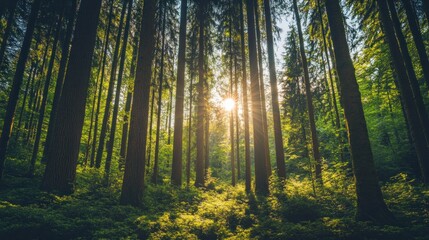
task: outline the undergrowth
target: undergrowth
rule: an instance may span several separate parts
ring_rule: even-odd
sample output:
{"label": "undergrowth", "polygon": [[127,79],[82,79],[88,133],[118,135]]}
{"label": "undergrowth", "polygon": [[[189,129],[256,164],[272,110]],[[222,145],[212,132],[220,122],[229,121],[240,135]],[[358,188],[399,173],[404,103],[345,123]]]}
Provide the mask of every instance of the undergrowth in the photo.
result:
{"label": "undergrowth", "polygon": [[138,208],[118,205],[121,183],[119,176],[113,180],[109,187],[104,187],[101,181],[103,175],[95,170],[80,168],[76,185],[76,192],[70,196],[59,196],[39,190],[41,178],[40,174],[33,179],[21,177],[16,174],[21,166],[18,161],[0,183],[0,235],[2,239],[199,239],[429,239],[429,191],[407,178],[406,174],[399,174],[383,185],[383,192],[388,205],[398,219],[398,226],[377,226],[367,222],[358,222],[354,221],[355,197],[353,181],[340,171],[345,166],[332,166],[333,171],[325,171],[323,186],[315,182],[315,189],[306,176],[290,176],[284,183],[272,177],[271,194],[267,198],[245,193],[242,181],[235,188],[214,178],[209,179],[209,188],[199,189],[193,187],[178,189],[167,184],[155,185],[147,185],[142,206]]}

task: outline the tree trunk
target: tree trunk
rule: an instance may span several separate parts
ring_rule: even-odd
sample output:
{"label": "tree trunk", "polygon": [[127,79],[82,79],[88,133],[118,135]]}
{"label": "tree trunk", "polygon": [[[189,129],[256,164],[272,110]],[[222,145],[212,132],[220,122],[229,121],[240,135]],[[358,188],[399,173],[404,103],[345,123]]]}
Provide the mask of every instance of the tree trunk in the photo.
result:
{"label": "tree trunk", "polygon": [[10,93],[9,94],[8,102],[7,106],[0,139],[0,179],[2,178],[3,174],[7,148],[10,136],[12,132],[13,124],[14,117],[19,94],[23,80],[25,68],[31,45],[32,38],[34,31],[37,18],[38,14],[41,4],[42,0],[34,0],[33,5],[32,3],[31,11],[26,30],[23,43],[20,52]]}
{"label": "tree trunk", "polygon": [[179,45],[177,73],[176,98],[174,128],[173,153],[172,168],[171,183],[176,186],[182,186],[182,158],[183,124],[184,101],[185,77],[186,51],[186,37],[187,15],[187,0],[181,0],[181,17],[180,22]]}
{"label": "tree trunk", "polygon": [[17,141],[19,138],[20,132],[21,130],[22,120],[24,113],[26,110],[26,104],[27,98],[29,94],[30,90],[30,86],[33,85],[35,76],[37,70],[38,62],[36,61],[37,62],[33,62],[29,72],[28,79],[25,87],[23,101],[21,107],[20,114],[19,114],[16,136]]}
{"label": "tree trunk", "polygon": [[[422,121],[421,123],[419,112],[417,108],[415,94],[411,86],[409,76],[407,73],[405,63],[398,44],[392,24],[392,20],[389,15],[388,6],[386,0],[377,0],[380,13],[380,18],[385,34],[386,40],[389,46],[393,63],[394,63],[396,72],[398,76],[398,83],[400,92],[404,105],[404,109],[409,123],[409,127],[418,159],[422,176],[423,182],[428,183],[429,181],[429,163],[428,159],[429,153],[429,149],[427,144],[427,140],[422,129]],[[420,94],[419,90],[416,94]]]}
{"label": "tree trunk", "polygon": [[406,11],[408,23],[414,40],[415,46],[416,46],[420,61],[427,87],[429,87],[429,62],[428,57],[419,25],[412,6],[411,1],[407,0],[402,0],[403,5]]}
{"label": "tree trunk", "polygon": [[255,181],[256,185],[255,189],[258,194],[267,195],[269,194],[268,177],[266,154],[263,125],[262,110],[261,95],[259,83],[256,42],[255,29],[254,0],[247,0],[247,13],[249,54],[251,88],[252,110],[253,125],[254,131],[255,176]]}
{"label": "tree trunk", "polygon": [[160,65],[159,80],[158,93],[157,112],[156,135],[155,142],[154,165],[152,178],[152,182],[156,185],[158,181],[159,169],[159,161],[160,129],[161,121],[162,101],[162,97],[164,81],[164,68],[165,46],[165,39],[166,17],[166,0],[161,1],[160,12],[160,16],[162,16],[162,25],[161,42],[162,40],[161,47],[161,54]]}
{"label": "tree trunk", "polygon": [[248,98],[247,81],[246,58],[245,48],[244,23],[243,2],[242,0],[238,0],[240,8],[240,37],[242,68],[243,72],[242,73],[242,82],[241,80],[243,99],[243,105],[244,125],[244,129],[245,137],[244,135],[245,147],[245,188],[247,193],[251,192],[251,172],[250,149],[250,143],[249,120]]}
{"label": "tree trunk", "polygon": [[270,156],[269,148],[268,131],[267,114],[266,107],[265,92],[265,88],[263,68],[263,62],[261,40],[262,42],[261,35],[259,19],[259,11],[258,0],[254,0],[254,6],[255,10],[254,11],[255,15],[256,33],[257,49],[258,57],[259,79],[260,90],[261,96],[262,118],[263,124],[264,142],[265,146],[266,162],[267,166],[268,176],[271,176],[272,170]]}
{"label": "tree trunk", "polygon": [[58,71],[58,75],[57,77],[55,91],[50,114],[48,127],[46,139],[43,153],[42,162],[47,162],[47,153],[51,144],[51,141],[53,129],[57,112],[58,104],[62,91],[67,64],[69,57],[70,45],[74,28],[75,18],[76,13],[77,9],[77,0],[73,0],[72,3],[67,24],[65,37],[63,41],[61,53],[62,54]]}
{"label": "tree trunk", "polygon": [[354,67],[349,52],[340,4],[338,0],[325,0],[327,12],[335,54],[335,58],[337,63],[337,70],[339,78],[342,96],[341,96],[344,107],[346,123],[348,131],[349,141],[352,157],[353,167],[356,185],[357,201],[357,219],[362,220],[369,220],[381,223],[392,223],[393,216],[386,206],[379,186],[370,143],[358,84],[356,79]]}
{"label": "tree trunk", "polygon": [[142,21],[140,35],[139,51],[137,61],[136,76],[134,84],[134,90],[132,107],[130,121],[129,142],[127,150],[125,171],[120,200],[121,204],[128,204],[136,206],[141,203],[144,187],[146,149],[149,106],[149,96],[152,73],[152,63],[154,56],[153,50],[155,42],[155,23],[154,25],[156,0],[145,0],[143,11]]}
{"label": "tree trunk", "polygon": [[[236,185],[235,161],[235,151],[234,130],[234,114],[233,109],[230,109],[229,116],[229,121],[230,135],[229,133],[230,141],[230,154],[231,168],[232,186]],[[232,29],[233,19],[232,12],[231,10],[231,15],[229,21],[229,75],[230,79],[229,84],[229,98],[234,100],[233,95],[233,54]]]}
{"label": "tree trunk", "polygon": [[302,61],[302,65],[304,73],[304,78],[306,97],[310,127],[311,136],[312,140],[312,148],[313,156],[315,163],[315,177],[320,183],[322,180],[322,162],[319,150],[319,144],[315,120],[314,109],[310,81],[307,58],[305,51],[303,35],[301,27],[301,22],[298,8],[297,4],[297,0],[293,0],[293,5],[296,21],[299,39],[300,53]]}
{"label": "tree trunk", "polygon": [[269,68],[271,88],[272,100],[273,114],[274,128],[275,142],[276,152],[277,174],[280,179],[286,179],[285,163],[284,150],[281,124],[279,103],[278,96],[277,81],[275,61],[274,48],[274,43],[272,29],[271,11],[270,4],[270,0],[264,0],[265,20],[266,24],[267,36],[267,42],[269,62]]}
{"label": "tree trunk", "polygon": [[40,142],[43,123],[47,101],[52,75],[56,55],[57,47],[59,39],[62,26],[63,17],[64,11],[64,6],[61,6],[61,12],[59,18],[58,16],[57,28],[55,32],[55,37],[54,39],[50,57],[47,75],[44,85],[43,94],[41,101],[41,108],[40,106],[38,121],[36,133],[35,140],[33,147],[32,158],[31,156],[30,166],[28,174],[30,176],[34,176],[35,165],[37,158],[37,154],[38,156]]}
{"label": "tree trunk", "polygon": [[404,36],[402,32],[401,24],[395,9],[394,3],[392,0],[388,0],[388,4],[391,15],[393,21],[393,25],[396,33],[396,35],[405,65],[408,74],[408,78],[410,82],[414,97],[415,102],[419,115],[421,123],[421,127],[425,135],[427,148],[429,146],[429,119],[423,99],[422,94],[421,96],[420,88],[416,74],[414,70],[412,60],[409,52],[407,43]]}
{"label": "tree trunk", "polygon": [[[125,159],[126,155],[127,142],[129,126],[129,115],[131,108],[131,104],[133,95],[132,94],[132,90],[129,88],[127,92],[126,102],[125,107],[125,112],[123,122],[121,144],[120,155],[122,159]],[[137,35],[134,39],[132,58],[131,65],[130,73],[130,77],[132,80],[135,76],[135,64],[137,57],[138,38]]]}
{"label": "tree trunk", "polygon": [[119,111],[119,104],[122,86],[123,76],[125,64],[128,40],[130,25],[132,10],[133,0],[129,0],[124,3],[123,8],[126,8],[126,4],[128,4],[128,7],[123,39],[123,43],[121,51],[121,58],[119,66],[118,80],[117,82],[115,96],[114,107],[112,117],[112,124],[110,132],[109,140],[106,147],[107,153],[104,176],[105,180],[105,184],[109,184],[109,177],[113,152],[117,122]]}
{"label": "tree trunk", "polygon": [[115,43],[115,47],[113,55],[113,60],[111,68],[111,72],[110,77],[104,112],[102,123],[96,157],[95,164],[95,168],[100,168],[102,159],[105,145],[105,141],[108,130],[108,125],[111,112],[111,104],[113,99],[114,85],[115,85],[119,54],[120,47],[121,43],[121,38],[124,21],[124,19],[126,8],[126,3],[124,0],[122,7],[120,18],[120,21]]}
{"label": "tree trunk", "polygon": [[335,89],[334,78],[332,72],[332,68],[329,60],[329,56],[326,38],[326,34],[325,27],[323,20],[323,13],[321,5],[320,0],[317,0],[317,3],[318,11],[321,27],[323,42],[323,50],[328,68],[329,83],[331,87],[331,90],[333,105],[335,113],[335,125],[337,129],[338,141],[339,141],[340,159],[342,161],[344,161],[343,138],[341,128],[340,113],[338,105],[336,92]]}
{"label": "tree trunk", "polygon": [[51,149],[48,153],[48,160],[42,184],[42,188],[49,191],[57,191],[63,193],[72,193],[76,172],[76,167],[78,156],[81,136],[85,114],[85,107],[89,82],[92,59],[95,44],[98,21],[101,7],[101,0],[82,0],[77,20],[71,51],[64,83],[63,91],[59,101],[57,117],[55,119]]}
{"label": "tree trunk", "polygon": [[205,26],[206,2],[203,0],[199,0],[198,12],[199,34],[198,47],[199,45],[198,62],[199,82],[197,88],[198,93],[197,108],[197,116],[196,143],[197,147],[196,170],[196,177],[195,186],[200,187],[205,186],[205,175],[204,170],[205,166],[204,159],[205,161],[204,135],[204,131],[205,101],[204,86],[205,82],[204,64],[205,50],[204,52],[205,44]]}

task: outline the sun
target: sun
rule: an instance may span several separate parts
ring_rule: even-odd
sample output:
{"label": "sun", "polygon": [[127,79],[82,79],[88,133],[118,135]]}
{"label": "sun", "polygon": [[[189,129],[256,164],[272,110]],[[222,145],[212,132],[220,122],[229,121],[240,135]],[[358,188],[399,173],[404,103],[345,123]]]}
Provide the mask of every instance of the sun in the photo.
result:
{"label": "sun", "polygon": [[227,111],[232,111],[235,107],[235,101],[231,98],[227,98],[225,99],[224,99],[222,104],[223,108]]}

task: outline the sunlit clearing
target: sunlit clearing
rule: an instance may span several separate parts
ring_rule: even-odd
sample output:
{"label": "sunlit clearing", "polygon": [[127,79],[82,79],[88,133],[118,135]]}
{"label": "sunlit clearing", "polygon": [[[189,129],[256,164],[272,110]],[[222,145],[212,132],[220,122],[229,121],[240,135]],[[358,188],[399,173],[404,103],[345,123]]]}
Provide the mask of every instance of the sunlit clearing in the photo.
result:
{"label": "sunlit clearing", "polygon": [[224,109],[227,111],[230,111],[234,109],[235,105],[235,101],[231,98],[227,98],[223,100],[223,104],[222,104]]}

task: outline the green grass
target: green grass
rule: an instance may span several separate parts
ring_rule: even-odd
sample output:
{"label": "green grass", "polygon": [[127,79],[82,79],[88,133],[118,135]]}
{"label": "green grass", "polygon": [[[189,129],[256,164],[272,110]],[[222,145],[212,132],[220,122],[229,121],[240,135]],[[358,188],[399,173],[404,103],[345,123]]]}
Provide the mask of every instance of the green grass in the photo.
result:
{"label": "green grass", "polygon": [[102,175],[98,171],[79,168],[76,192],[70,196],[59,196],[38,190],[41,179],[40,174],[33,179],[16,176],[22,164],[14,160],[11,169],[0,184],[0,239],[196,239],[429,239],[429,191],[411,181],[402,173],[383,186],[386,202],[398,219],[398,226],[376,226],[366,222],[355,222],[354,217],[354,190],[352,182],[339,173],[325,172],[325,180],[324,187],[318,187],[315,196],[308,178],[297,176],[291,177],[283,184],[272,179],[271,195],[265,198],[246,194],[242,183],[234,187],[215,179],[210,179],[210,189],[183,188],[177,189],[166,184],[157,186],[147,185],[142,208],[118,205],[120,190],[120,176],[116,177],[109,188],[101,184]]}

